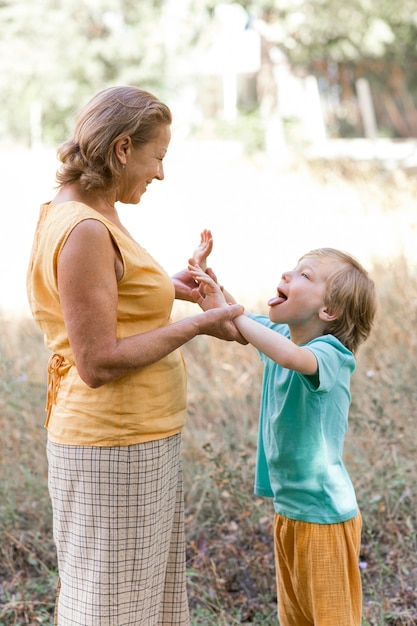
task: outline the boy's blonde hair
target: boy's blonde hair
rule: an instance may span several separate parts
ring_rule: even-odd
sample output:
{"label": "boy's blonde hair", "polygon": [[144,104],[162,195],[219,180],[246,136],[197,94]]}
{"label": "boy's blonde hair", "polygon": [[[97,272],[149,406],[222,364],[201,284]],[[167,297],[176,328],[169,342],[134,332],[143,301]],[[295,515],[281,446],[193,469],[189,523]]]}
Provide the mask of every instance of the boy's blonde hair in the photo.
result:
{"label": "boy's blonde hair", "polygon": [[373,326],[377,308],[375,286],[373,281],[369,276],[367,272],[355,258],[344,252],[331,248],[320,248],[309,252],[302,256],[300,260],[309,257],[315,257],[325,260],[333,260],[338,262],[338,268],[327,278],[325,303],[330,313],[337,315],[337,319],[329,323],[326,329],[326,334],[331,334],[338,338],[347,348],[354,352],[358,349],[359,345],[366,340]]}

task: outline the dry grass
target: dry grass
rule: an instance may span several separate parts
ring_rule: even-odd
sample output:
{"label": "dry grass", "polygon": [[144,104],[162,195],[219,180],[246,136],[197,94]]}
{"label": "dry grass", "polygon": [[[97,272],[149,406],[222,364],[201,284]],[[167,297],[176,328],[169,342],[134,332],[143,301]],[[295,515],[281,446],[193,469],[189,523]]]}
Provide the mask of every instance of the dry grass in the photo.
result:
{"label": "dry grass", "polygon": [[364,519],[363,549],[364,579],[366,594],[365,614],[371,624],[410,625],[417,623],[417,471],[415,461],[417,434],[417,393],[415,382],[417,375],[417,277],[402,258],[393,265],[377,268],[380,305],[378,326],[360,355],[359,366],[353,385],[354,398],[351,411],[351,433],[347,452],[361,505]]}
{"label": "dry grass", "polygon": [[[189,415],[183,445],[185,477],[189,594],[194,626],[228,626],[245,623],[269,625],[277,624],[271,525],[273,516],[270,501],[253,496],[253,486],[261,364],[254,349],[201,336],[183,348],[189,374]],[[415,268],[403,258],[373,267],[380,303],[378,323],[372,336],[359,353],[357,370],[353,379],[353,401],[345,459],[356,487],[364,522],[361,562],[364,588],[364,626],[410,626],[417,623],[417,470],[415,461],[417,434],[417,284]],[[47,352],[33,323],[24,319],[0,320],[0,626],[51,624],[56,578],[56,562],[51,530],[51,513],[47,490],[44,418],[45,372]]]}
{"label": "dry grass", "polygon": [[50,624],[54,593],[56,560],[51,531],[51,510],[47,488],[45,449],[45,432],[42,427],[45,393],[45,372],[47,353],[41,336],[32,321],[23,319],[10,321],[0,321],[0,388],[0,446],[1,450],[0,481],[0,625],[17,624]]}

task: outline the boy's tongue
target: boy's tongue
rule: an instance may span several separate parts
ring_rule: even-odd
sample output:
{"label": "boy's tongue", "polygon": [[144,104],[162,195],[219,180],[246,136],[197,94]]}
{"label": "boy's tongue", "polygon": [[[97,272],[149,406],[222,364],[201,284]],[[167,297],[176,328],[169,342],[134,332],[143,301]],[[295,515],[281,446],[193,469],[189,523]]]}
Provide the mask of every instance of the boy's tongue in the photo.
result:
{"label": "boy's tongue", "polygon": [[286,301],[286,298],[279,296],[275,296],[277,297],[272,298],[268,301],[268,305],[270,306],[274,306],[280,304],[285,301]]}

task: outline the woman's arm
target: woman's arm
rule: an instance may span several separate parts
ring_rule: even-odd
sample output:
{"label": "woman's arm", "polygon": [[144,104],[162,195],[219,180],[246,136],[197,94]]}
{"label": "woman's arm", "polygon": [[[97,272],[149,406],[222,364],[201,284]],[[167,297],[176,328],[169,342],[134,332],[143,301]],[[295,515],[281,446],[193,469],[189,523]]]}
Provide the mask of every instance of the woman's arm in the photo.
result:
{"label": "woman's arm", "polygon": [[184,344],[197,335],[205,334],[228,340],[234,340],[240,337],[232,321],[235,316],[242,313],[243,308],[239,306],[209,311],[189,317],[167,326],[119,340],[116,333],[118,296],[117,287],[117,272],[119,260],[111,238],[106,228],[97,220],[85,220],[76,226],[68,238],[61,252],[58,264],[58,287],[65,323],[79,374],[88,386],[97,387],[159,360]]}

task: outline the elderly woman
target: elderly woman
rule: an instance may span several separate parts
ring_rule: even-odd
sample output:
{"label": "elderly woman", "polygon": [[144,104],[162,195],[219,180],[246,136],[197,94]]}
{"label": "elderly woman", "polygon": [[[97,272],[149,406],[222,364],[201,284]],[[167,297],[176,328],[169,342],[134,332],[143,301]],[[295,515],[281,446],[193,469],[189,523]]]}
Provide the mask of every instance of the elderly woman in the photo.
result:
{"label": "elderly woman", "polygon": [[[185,269],[172,279],[120,222],[115,203],[137,204],[153,179],[164,179],[163,161],[170,141],[171,111],[153,95],[136,87],[114,87],[99,92],[79,113],[73,137],[57,149],[61,165],[57,174],[58,188],[55,198],[41,207],[28,271],[27,286],[31,310],[52,353],[48,366],[47,441],[49,484],[54,520],[54,537],[57,548],[60,577],[54,623],[60,626],[189,625],[185,572],[185,553],[180,445],[186,410],[186,375],[179,347],[201,333],[229,340],[239,339],[232,319],[243,311],[239,305],[200,313],[173,323],[170,318],[174,297],[191,300],[194,281]],[[204,235],[196,254],[203,264],[211,248],[211,239]]]}

